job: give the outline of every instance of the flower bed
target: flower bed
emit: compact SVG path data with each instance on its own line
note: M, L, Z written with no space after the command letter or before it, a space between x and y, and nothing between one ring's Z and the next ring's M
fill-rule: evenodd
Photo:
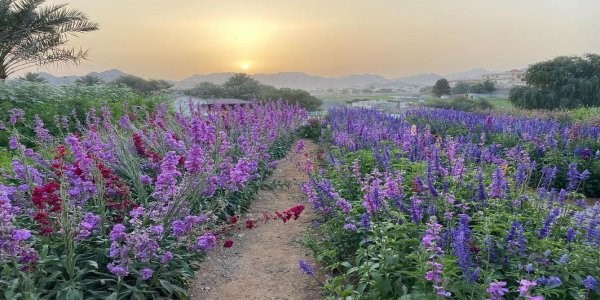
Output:
M307 113L298 107L275 102L263 105L206 110L191 106L189 115L173 114L164 109L130 112L114 121L108 109L88 113L85 124L74 124L79 130L70 133L68 120L58 120L57 125L65 127L61 136L51 136L38 118L32 125L22 124L24 113L13 109L7 123L10 153L15 157L0 183L0 259L3 268L0 274L0 299L26 298L93 299L108 299L185 298L187 281L194 273L190 263L221 243L227 248L233 246L233 240L227 239L228 232L242 228L252 229L271 219L280 218L284 221L298 217L304 207L282 208L283 212L268 212L260 219L239 220L238 214L245 209L264 178L285 155L293 142L295 132L305 121ZM30 126L37 138L33 141L29 140L16 129Z
M340 108L330 110L323 131L323 139L315 168L305 168L312 177L301 187L321 217L317 232L308 242L316 257L333 275L324 286L333 297L359 299L600 299L600 205L587 204L584 192L595 191L585 185L600 179L597 167L600 159L599 128L591 126L561 124L551 121L430 109L410 111L400 116L390 116L373 110ZM549 160L553 154L561 159Z

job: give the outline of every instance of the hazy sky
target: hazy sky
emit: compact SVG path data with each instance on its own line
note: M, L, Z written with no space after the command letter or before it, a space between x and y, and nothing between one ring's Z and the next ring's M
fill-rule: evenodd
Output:
M180 79L196 73L239 71L246 67L248 73L299 71L319 75L331 76L355 73L377 73L391 78L420 73L446 73L480 67L493 70L500 70L526 66L531 63L561 55L578 55L591 52L600 53L600 0L304 0L298 1L274 0L70 0L71 6L82 10L101 26L100 30L73 39L72 45L90 48L91 60L76 67L48 68L51 72L62 75L78 74L115 68L134 74L154 78ZM53 4L66 2L59 0L48 0Z

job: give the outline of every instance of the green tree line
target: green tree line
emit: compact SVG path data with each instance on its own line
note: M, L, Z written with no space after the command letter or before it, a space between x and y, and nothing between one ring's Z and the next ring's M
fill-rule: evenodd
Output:
M277 88L263 84L245 73L238 73L230 77L227 81L222 84L217 84L209 82L202 82L194 87L184 91L185 95L202 98L235 98L245 100L280 100L297 103L304 108L310 111L318 110L323 101L313 96L308 92L300 89L282 88Z

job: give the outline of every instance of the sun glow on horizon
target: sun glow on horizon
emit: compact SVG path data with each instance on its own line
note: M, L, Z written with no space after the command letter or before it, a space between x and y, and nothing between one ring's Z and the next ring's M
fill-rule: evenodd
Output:
M248 63L240 63L239 67L243 70L246 71L250 68L251 65Z

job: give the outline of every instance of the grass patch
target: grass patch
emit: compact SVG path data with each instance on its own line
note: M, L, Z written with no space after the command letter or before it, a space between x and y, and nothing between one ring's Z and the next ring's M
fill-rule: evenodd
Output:
M8 169L10 168L10 164L12 160L12 157L10 153L5 149L0 149L0 169Z

